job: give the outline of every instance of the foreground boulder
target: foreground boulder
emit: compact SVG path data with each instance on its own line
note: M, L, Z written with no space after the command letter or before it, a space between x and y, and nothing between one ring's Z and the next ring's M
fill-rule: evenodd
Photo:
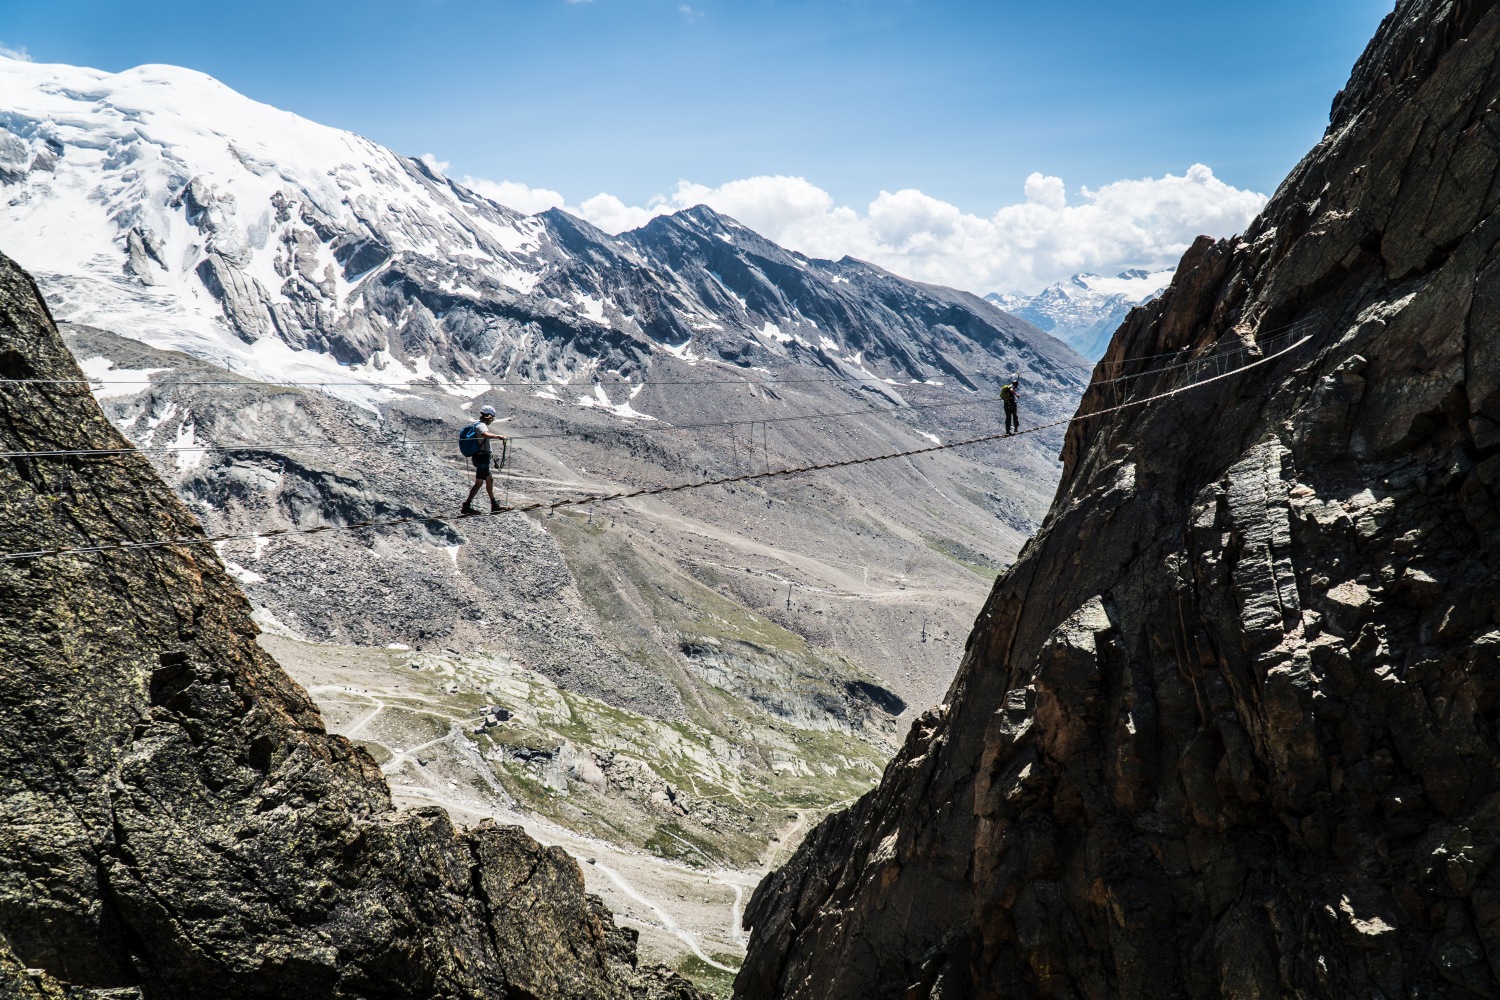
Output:
M1059 493L1044 527L990 596L945 704L919 721L877 790L815 830L792 860L759 888L746 914L754 930L737 997L1435 998L1500 996L1500 664L1500 221L1495 214L1500 143L1500 13L1492 0L1400 0L1335 102L1330 129L1241 239L1195 244L1163 298L1134 312L1116 335L1080 411L1086 415L1236 370L1220 380L1072 426Z
M363 750L325 730L314 704L257 644L249 606L210 548L197 545L0 563L0 996L140 996L146 998L557 998L698 997L689 984L660 970L636 971L633 939L585 889L577 862L515 829L490 825L459 832L440 809L396 813L379 770ZM112 541L202 535L198 525L142 457L14 458L0 461L0 549L7 553ZM83 384L44 381L5 384L0 399L0 451L123 447ZM0 256L0 380L65 380L81 378L30 279Z

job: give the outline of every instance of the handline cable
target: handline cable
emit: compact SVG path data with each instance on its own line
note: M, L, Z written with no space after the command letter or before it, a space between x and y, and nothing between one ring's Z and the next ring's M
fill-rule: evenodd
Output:
M875 414L931 410L990 403L992 398L981 398L932 404L910 404L905 406L869 407L856 410L795 414L775 417L679 424L655 423L597 430L587 429L507 436L512 442L581 437L594 433L622 432L659 433L751 425L752 438L755 424L852 417ZM99 449L60 449L0 452L0 459L24 457L98 457L129 454L166 454L274 450L311 450L351 444L334 438L319 442L254 442L179 446L172 445ZM1147 377L1198 365L1229 360L1233 356L1267 346L1269 342L1290 337L1305 321L1287 326L1256 343L1143 372L1090 383L1089 388ZM400 444L450 443L451 438L442 437L404 439ZM169 385L202 384L209 383L165 383ZM0 380L4 384L28 380ZM1175 356L1177 352L1150 357ZM84 380L55 380L76 383ZM1129 361L1150 360L1135 357Z
M1281 350L1234 370L1137 400L1031 427L1013 434L996 433L959 441L879 455L675 484L502 507L496 511L459 517L419 515L385 519L372 519L344 524L209 536L184 536L173 539L108 543L90 546L65 546L21 552L0 554L0 562L74 554L85 554L205 545L341 530L357 530L436 522L443 525L497 515L550 510L664 494L805 473L810 473L932 453L1029 434L1103 416L1175 396L1185 391L1233 377L1285 355L1313 339L1310 333Z
M533 434L505 435L510 441L529 441L588 436L592 433L628 432L659 433L740 426L754 424L852 417L876 414L938 409L994 403L994 399L983 397L942 403L884 407L868 407L856 410L830 412L820 411L776 417L677 424L660 422L594 430L589 428ZM219 451L307 450L350 445L355 442L328 439L314 442L257 442L179 446L173 445L95 449L66 449L0 452L0 459L26 457L108 456L127 454L165 454ZM396 444L453 443L451 435L391 442Z
M240 379L176 380L86 378L70 379L0 379L0 385L79 385L107 387L136 385L193 386L197 387L258 386L293 388L355 387L375 390L406 391L418 389L447 392L455 389L478 388L481 392L494 388L575 388L581 385L603 385L598 379L585 383L536 380L454 380L443 384L436 376L404 382L384 382L364 380L296 380L276 381L255 379L247 376ZM753 378L713 379L667 379L620 383L634 387L655 386L704 386L745 384L772 387L802 384L838 384L877 382L908 389L930 384L930 380L902 383L886 377L845 375L834 378L757 379ZM1125 364L1179 356L1186 347L1177 351L1108 362L1096 362L1096 366L1106 364L1117 367ZM1253 344L1232 349L1225 354L1251 350L1277 334L1308 322L1304 320L1268 331ZM953 378L1003 379L1006 375L999 373L958 372L946 374ZM1091 384L1101 384L1137 378L1168 369L1164 368L1102 380Z
M177 386L238 386L261 385L280 388L356 387L377 390L407 391L421 389L447 392L454 389L479 388L481 392L491 388L542 388L563 389L605 384L599 381L567 382L524 380L471 380L440 383L436 379L404 382L348 381L274 381L247 377L241 379L189 380L114 379L96 378L62 379L0 379L0 385L33 384L118 386L159 384ZM877 382L907 389L935 383L928 381L899 382L880 376L847 375L835 378L758 379L752 378L694 380L690 379L646 380L639 382L622 381L621 386L704 386L745 384L770 387L800 384L847 384L851 382ZM947 373L952 378L1003 378L1000 373Z

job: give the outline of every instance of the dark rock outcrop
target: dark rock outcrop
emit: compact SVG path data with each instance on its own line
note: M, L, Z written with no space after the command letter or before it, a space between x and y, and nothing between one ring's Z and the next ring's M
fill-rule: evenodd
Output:
M541 847L518 829L489 825L458 832L440 809L396 813L378 769L364 751L327 731L309 698L258 646L248 604L209 547L186 547L0 562L0 962L0 993L7 996L593 998L699 995L670 973L636 971L632 933L617 929L598 899L585 894L578 864L559 849ZM192 535L198 525L142 457L102 456L58 462L15 457L0 465L0 548L9 553L96 540ZM0 396L0 449L122 447L123 443L82 384L8 384ZM0 379L79 379L80 375L30 280L0 256Z
M991 594L945 704L919 720L877 790L815 830L791 861L761 886L746 913L754 932L737 997L913 997L1500 997L1500 579L1500 219L1496 219L1500 14L1493 0L1400 0L1337 99L1330 129L1240 240L1194 245L1164 297L1134 313L1116 334L1081 413L1171 390L1196 357L1202 376L1271 359L1204 387L1072 426L1058 496L1041 532ZM1279 357L1277 332L1294 323L1312 339Z

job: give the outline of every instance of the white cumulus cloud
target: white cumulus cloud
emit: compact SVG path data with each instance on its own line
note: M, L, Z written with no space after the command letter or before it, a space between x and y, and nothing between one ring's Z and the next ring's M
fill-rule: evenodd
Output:
M18 47L13 47L0 40L0 57L3 57L24 62L29 62L33 61L32 57L26 47L22 46Z
M509 181L496 182L465 176L458 182L489 199L505 206L527 214L534 214L552 208L564 207L566 199L558 192L543 188L533 188L521 183Z
M1152 269L1172 266L1197 235L1224 237L1243 230L1265 203L1265 195L1224 184L1206 165L1194 164L1184 174L1113 182L1096 189L1080 187L1071 193L1062 178L1034 173L1025 180L1022 199L985 218L912 188L882 193L862 209L838 204L831 194L799 176L757 176L712 187L681 180L674 191L638 206L603 192L572 207L555 191L467 178L463 182L486 196L527 213L560 206L612 234L641 226L655 216L704 203L783 246L817 257L836 258L847 255L866 260L906 277L976 291L1034 291L1081 271L1111 274L1134 266Z

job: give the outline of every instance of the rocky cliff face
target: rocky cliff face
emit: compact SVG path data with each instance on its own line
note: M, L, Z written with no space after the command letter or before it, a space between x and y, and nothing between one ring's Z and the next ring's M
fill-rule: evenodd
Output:
M1287 355L1168 399L1073 425L1055 506L1018 565L995 585L945 704L920 720L877 790L817 829L790 863L761 886L746 914L755 931L739 997L1492 997L1500 994L1500 662L1500 587L1494 572L1500 535L1500 222L1496 221L1500 14L1491 0L1401 0L1335 103L1330 129L1240 240L1195 245L1168 291L1119 329L1099 373L1140 375L1087 393L1082 414L1172 388L1175 360L1254 357L1289 322L1313 338Z
M438 808L397 814L373 760L345 739L329 735L308 698L257 645L247 603L209 548L0 562L0 926L0 994L24 996L263 997L566 997L697 996L681 979L635 970L633 942L584 888L577 864L560 850L542 848L516 828L485 826L460 834ZM0 466L0 545L7 552L111 538L191 534L197 524L141 457L13 459ZM81 386L7 385L0 404L3 449L116 447L123 442ZM80 376L29 279L0 256L0 378L75 379Z

